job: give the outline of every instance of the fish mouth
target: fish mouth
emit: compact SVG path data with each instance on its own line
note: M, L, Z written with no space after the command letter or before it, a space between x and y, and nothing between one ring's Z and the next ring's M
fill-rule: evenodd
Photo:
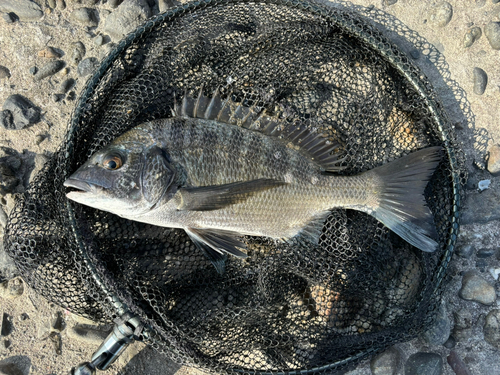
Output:
M65 181L63 185L66 187L77 189L76 191L72 191L72 193L76 193L78 192L83 193L87 192L90 193L94 193L96 190L96 186L80 180L70 177Z

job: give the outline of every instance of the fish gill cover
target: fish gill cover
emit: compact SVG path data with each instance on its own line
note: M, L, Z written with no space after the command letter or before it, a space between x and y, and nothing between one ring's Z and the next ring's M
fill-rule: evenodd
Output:
M110 322L126 310L138 316L148 329L142 339L175 361L218 373L262 373L335 372L395 343L411 339L428 327L440 296L440 289L457 236L463 171L462 156L455 143L451 125L429 82L402 52L367 21L340 5L275 0L263 2L244 1L206 1L187 4L155 17L124 39L103 63L82 92L63 144L15 207L9 219L5 244L27 282L46 298L75 313L100 322ZM343 159L337 175L350 176L381 166L423 148L441 146L445 152L425 191L425 201L433 216L437 234L437 251L421 252L367 213L343 208L333 209L325 220L317 246L305 246L299 241L280 242L266 237L244 236L247 258L227 257L224 272L218 272L182 229L169 229L129 220L68 201L63 182L97 151L142 122L171 117L174 106L186 96L196 97L200 91L207 97L217 89L222 99L230 99L234 110L256 106L285 121L299 123L339 144Z

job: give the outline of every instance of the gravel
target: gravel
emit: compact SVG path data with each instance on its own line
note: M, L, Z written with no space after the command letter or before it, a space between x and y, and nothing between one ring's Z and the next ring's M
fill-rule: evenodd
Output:
M13 120L12 124L14 129L19 130L29 125L37 123L40 119L40 110L30 101L26 98L18 94L13 95L9 96L3 105L3 111L8 110L12 115Z

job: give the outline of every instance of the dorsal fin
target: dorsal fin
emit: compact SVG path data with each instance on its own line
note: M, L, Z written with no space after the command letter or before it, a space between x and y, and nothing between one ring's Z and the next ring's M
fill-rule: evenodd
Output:
M308 156L326 171L331 172L339 171L345 168L340 164L346 159L339 157L340 143L332 142L306 125L290 122L285 118L281 118L277 115L269 115L265 108L258 106L256 101L250 106L246 106L241 103L237 103L231 100L230 93L226 99L222 99L217 88L210 97L204 96L202 86L195 98L190 96L186 89L180 103L174 100L173 115L178 117L197 118L217 121L258 131L264 134L282 139L288 146L298 150Z

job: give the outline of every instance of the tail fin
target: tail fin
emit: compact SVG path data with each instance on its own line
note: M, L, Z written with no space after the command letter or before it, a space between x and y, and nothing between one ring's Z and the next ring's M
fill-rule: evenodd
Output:
M423 193L426 186L442 157L442 147L431 147L418 151L372 170L381 180L379 199L379 206L372 215L410 244L426 252L434 252L437 247L437 235L431 211L426 205Z

